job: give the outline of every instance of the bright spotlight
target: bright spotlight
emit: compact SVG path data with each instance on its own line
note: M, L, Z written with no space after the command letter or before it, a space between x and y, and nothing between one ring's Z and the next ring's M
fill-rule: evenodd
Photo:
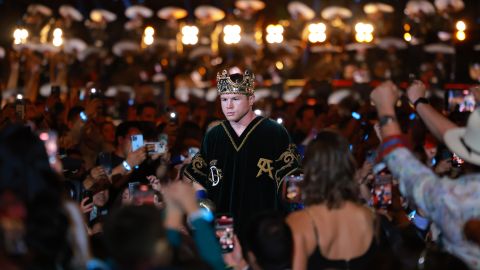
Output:
M459 31L464 31L466 30L466 26L465 22L464 22L460 20L460 22L459 20L456 24L456 29Z

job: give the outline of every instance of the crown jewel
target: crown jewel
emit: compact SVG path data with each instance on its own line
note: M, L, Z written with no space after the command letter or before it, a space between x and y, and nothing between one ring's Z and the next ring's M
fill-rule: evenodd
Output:
M244 72L242 81L237 83L232 81L229 74L228 74L227 70L223 70L221 73L217 73L217 90L220 95L225 94L236 94L253 95L254 91L254 87L255 75L248 70Z

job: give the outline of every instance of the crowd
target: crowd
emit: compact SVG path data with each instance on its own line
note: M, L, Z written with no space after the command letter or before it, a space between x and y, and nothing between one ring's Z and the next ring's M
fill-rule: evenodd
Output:
M209 54L187 58L158 50L122 51L117 55L99 50L80 58L68 52L39 51L27 46L9 50L1 72L2 107L0 114L0 269L238 269L293 270L312 269L480 269L480 108L480 88L442 89L444 83L452 79L451 65L441 52L422 64L422 58L407 64L396 46L372 55L364 45L350 52L323 51L306 62L303 69L289 69L289 61L301 63L304 59L279 54L262 57L239 51L221 61ZM292 77L304 80L299 89L289 89ZM352 83L341 89L331 79L344 79Z

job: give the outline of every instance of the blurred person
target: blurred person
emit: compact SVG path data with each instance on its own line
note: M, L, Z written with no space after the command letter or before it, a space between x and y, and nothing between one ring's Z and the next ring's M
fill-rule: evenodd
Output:
M103 149L107 152L113 151L114 150L115 142L115 128L116 128L113 122L108 120L104 120L100 125L102 137L103 137L104 145Z
M305 105L300 107L296 113L295 122L295 128L292 134L292 139L295 144L299 145L303 144L305 139L307 139L311 132L314 127L317 114L314 106L309 105Z
M244 74L230 74L225 70L217 75L217 89L220 98L222 109L226 119L211 129L205 136L199 153L193 157L191 164L184 170L184 176L198 185L198 187L206 189L209 197L216 205L218 213L230 213L233 217L237 234L242 238L243 231L250 218L256 213L266 210L273 210L286 211L279 192L285 176L299 171L299 157L286 129L275 121L254 115L253 106L255 101L254 90L254 75L247 70Z
M24 225L25 230L23 240L26 245L27 253L14 254L21 257L28 269L52 269L56 267L69 268L85 268L90 256L86 231L82 225L82 218L77 206L72 202L63 199L62 181L56 173L51 168L44 144L37 135L32 132L28 127L14 125L0 131L0 191L12 191L25 205L27 214Z
M408 98L432 134L438 139L444 142L450 150L464 160L463 166L465 173L455 181L451 181L448 177L438 177L427 167L413 157L401 135L401 131L395 116L394 107L399 95L396 86L390 82L386 82L375 89L372 93L371 98L377 109L383 140L380 155L386 162L394 177L399 180L400 189L403 195L420 210L438 227L441 233L440 238L443 249L459 257L473 269L479 269L480 263L480 247L465 239L463 232L464 226L467 221L480 217L480 181L478 181L480 177L480 146L479 142L480 110L472 112L465 128L459 128L429 105L425 97L425 86L420 81L415 81L407 90Z
M252 270L281 270L292 269L293 240L292 231L285 221L283 216L275 213L266 213L256 216L249 225L247 237L245 245L243 245L243 252Z
M136 114L138 122L139 121L145 121L149 122L156 123L157 113L157 107L155 103L153 102L147 102L137 105Z
M293 269L325 269L329 268L342 269L363 269L369 266L375 253L378 244L375 235L375 215L371 210L360 204L359 195L359 188L355 178L356 166L355 161L349 149L348 141L336 132L325 130L317 134L316 138L308 145L303 165L305 175L304 182L301 187L306 209L288 215L287 222L292 230L294 242L294 248Z

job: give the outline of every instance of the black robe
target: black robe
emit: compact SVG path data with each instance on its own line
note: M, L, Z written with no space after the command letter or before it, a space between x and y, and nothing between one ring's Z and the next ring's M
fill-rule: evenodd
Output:
M225 120L219 125L210 130L205 136L199 153L192 159L192 163L185 169L185 176L206 188L209 197L216 205L216 214L222 214L227 213L233 215L237 234L241 234L254 214L267 210L274 210L282 212L287 210L282 201L281 195L283 178L288 175L300 172L300 159L286 129L275 121L261 117L256 117L247 127L239 138L229 122Z

